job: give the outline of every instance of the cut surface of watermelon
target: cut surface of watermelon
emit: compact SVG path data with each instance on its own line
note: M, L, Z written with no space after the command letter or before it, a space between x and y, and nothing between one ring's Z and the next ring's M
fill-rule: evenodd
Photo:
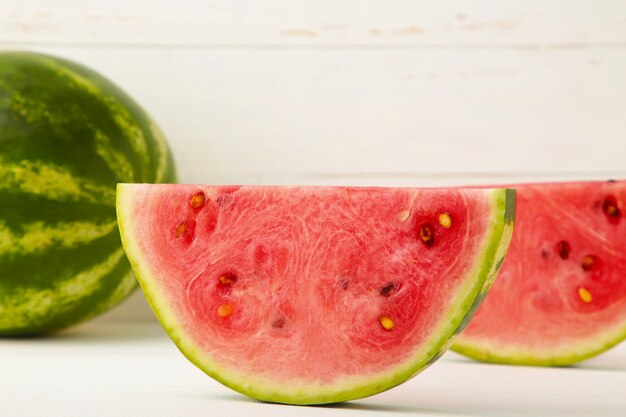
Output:
M570 365L602 352L626 338L626 222L623 218L626 201L626 181L535 184L518 186L516 228L506 259L497 281L469 326L457 340L452 349L479 360L502 363L540 365Z
M331 187L279 187L119 184L118 189L118 219L125 249L145 294L160 321L184 355L211 377L246 395L266 401L302 404L337 402L375 394L407 380L438 357L467 322L490 285L502 261L512 232L516 194L510 190L426 189Z

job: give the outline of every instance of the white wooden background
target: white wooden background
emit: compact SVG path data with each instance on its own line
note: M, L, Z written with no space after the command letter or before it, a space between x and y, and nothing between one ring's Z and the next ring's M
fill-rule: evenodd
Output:
M607 0L512 0L508 1L346 0L176 0L0 0L0 48L37 50L77 60L105 74L133 95L156 119L170 139L182 181L207 183L428 185L554 179L626 177L626 1ZM143 319L151 316L139 292L121 307L106 315L105 319Z

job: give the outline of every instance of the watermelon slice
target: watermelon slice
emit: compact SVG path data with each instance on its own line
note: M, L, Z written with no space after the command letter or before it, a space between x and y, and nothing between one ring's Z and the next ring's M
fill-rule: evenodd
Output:
M160 321L185 356L214 379L246 395L266 401L302 404L337 402L375 394L403 382L437 359L468 320L491 284L505 254L512 231L514 211L514 192L510 190L418 189L319 187L224 187L193 185L163 185L119 184L117 199L118 219L125 249L145 294Z
M626 205L626 181L608 182L553 183L516 186L518 193L516 228L506 260L496 283L469 326L452 348L458 352L480 360L502 363L540 365L569 365L593 356L611 347L626 337L626 219L622 219Z

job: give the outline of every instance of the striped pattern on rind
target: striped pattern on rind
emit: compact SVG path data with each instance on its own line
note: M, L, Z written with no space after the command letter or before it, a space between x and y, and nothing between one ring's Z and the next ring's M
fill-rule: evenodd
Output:
M119 88L95 72L69 61L40 54L24 52L0 52L0 213L0 335L18 336L52 332L91 317L117 304L133 291L136 282L121 247L115 214L115 184L122 181L175 182L176 178L172 157L161 131L139 106Z
M117 209L119 226L125 250L146 297L162 325L182 353L193 363L214 379L231 388L248 396L265 401L295 404L316 404L340 402L369 396L389 389L411 378L431 364L443 354L469 321L492 284L503 261L513 232L515 205L515 191L502 189L488 191L491 196L493 209L490 218L490 233L485 239L481 250L476 254L474 266L457 292L451 298L447 311L430 337L413 356L386 373L338 382L332 385L303 387L297 388L282 385L270 384L263 380L257 380L254 375L235 374L232 370L226 370L206 356L185 332L180 320L169 305L167 294L161 289L154 278L156 265L151 264L149 254L143 252L134 238L133 230L135 226L133 216L135 205L141 203L133 200L133 184L119 184L117 188Z

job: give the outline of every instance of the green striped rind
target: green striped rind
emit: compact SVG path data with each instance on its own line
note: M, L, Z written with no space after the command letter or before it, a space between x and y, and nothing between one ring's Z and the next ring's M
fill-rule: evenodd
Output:
M122 181L175 182L174 164L163 135L142 109L120 89L98 74L73 62L44 55L24 52L0 52L0 202L0 335L32 335L58 330L100 313L123 300L137 285L121 247L115 214L115 184Z
M264 401L294 404L317 404L339 402L370 396L393 387L414 376L433 362L448 349L456 336L468 322L491 285L503 261L512 235L515 206L515 191L502 189L484 191L491 194L493 208L490 218L489 233L476 257L474 266L457 292L451 298L447 313L441 319L436 329L411 358L385 373L359 378L341 380L330 386L307 384L297 385L290 381L289 385L281 385L250 375L238 374L233 370L223 368L202 351L185 332L182 321L171 308L166 294L155 280L157 265L150 265L149 254L143 252L135 238L133 231L135 226L133 217L134 191L138 185L128 184L119 184L117 190L117 209L119 226L125 250L146 297L162 325L183 354L193 363L214 379L243 394Z

